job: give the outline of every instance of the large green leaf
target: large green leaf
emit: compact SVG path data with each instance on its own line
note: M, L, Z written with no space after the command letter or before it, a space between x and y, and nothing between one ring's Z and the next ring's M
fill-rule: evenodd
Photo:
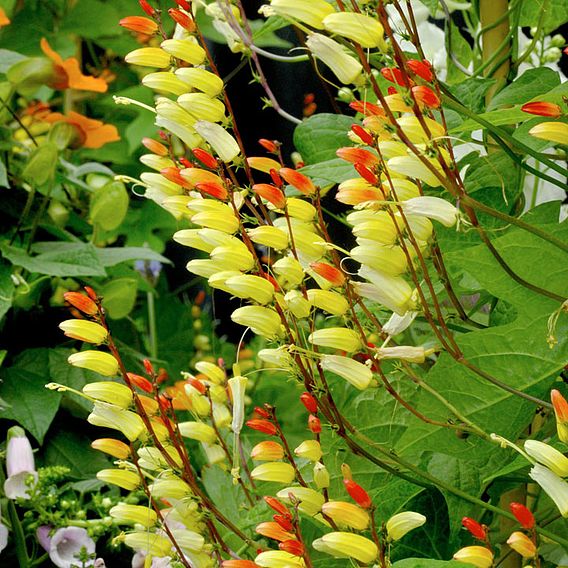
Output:
M315 184L323 187L340 183L351 178L357 177L357 173L352 164L345 161L339 158L335 158L304 167L300 171L312 178Z
M544 33L547 34L563 25L568 19L568 0L533 0L521 3L519 26L535 27L542 19L542 28Z
M7 244L3 241L0 245L0 251L4 257L15 265L34 273L65 277L94 276L106 276L106 272L100 261L95 247L91 244L77 243L53 243L54 250L50 252L45 252L36 256L31 256L22 249Z
M302 156L304 162L308 165L335 159L337 149L343 146L351 146L352 143L347 135L351 127L356 122L352 117L323 113L314 115L297 126L294 132L294 142L295 146Z

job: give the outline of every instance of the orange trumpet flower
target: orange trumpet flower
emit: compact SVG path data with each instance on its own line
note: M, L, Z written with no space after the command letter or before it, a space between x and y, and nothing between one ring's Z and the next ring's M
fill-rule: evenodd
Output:
M74 127L76 131L76 140L72 147L80 147L96 149L101 147L107 143L114 142L120 140L117 129L114 125L106 124L99 120L91 119L71 110L67 116L57 112L51 113L42 119L49 123L64 122Z

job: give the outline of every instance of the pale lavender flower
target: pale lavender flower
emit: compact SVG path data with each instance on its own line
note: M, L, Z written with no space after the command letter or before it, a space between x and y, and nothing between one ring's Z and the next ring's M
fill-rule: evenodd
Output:
M84 528L76 527L65 527L57 530L51 539L49 553L50 558L54 565L60 568L70 568L74 565L77 566L81 564L78 558L83 548L89 554L95 553L95 542L89 537L88 533ZM92 567L94 563L93 559L85 562L85 567Z
M39 543L46 552L50 552L51 539L50 534L52 530L52 527L48 525L43 525L38 527L36 531L36 537Z
M6 464L7 478L4 483L4 493L8 499L14 499L19 498L26 499L30 499L30 488L37 483L38 475L36 471L33 453L31 445L22 428L15 426L8 430L8 440L6 454Z
M171 564L171 559L168 555L167 557L153 557L152 562L150 568L170 568ZM132 568L144 568L145 564L145 559L147 555L144 551L140 551L135 553L132 559Z

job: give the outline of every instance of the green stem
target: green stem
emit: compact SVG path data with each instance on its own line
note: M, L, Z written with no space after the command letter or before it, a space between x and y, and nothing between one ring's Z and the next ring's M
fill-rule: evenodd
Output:
M25 535L14 503L12 500L8 500L8 512L11 524L13 539L15 542L16 557L17 557L20 568L29 568L31 564L28 554L25 539Z
M154 293L155 292L151 291L147 293L147 301L148 321L149 343L149 350L151 359L155 360L158 356L157 330L156 321L156 315Z

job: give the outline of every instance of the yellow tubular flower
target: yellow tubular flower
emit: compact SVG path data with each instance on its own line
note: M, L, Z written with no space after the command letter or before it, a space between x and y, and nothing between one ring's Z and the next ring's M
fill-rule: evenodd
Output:
M228 270L215 273L208 278L208 282L210 287L216 289L222 290L230 294L237 295L231 290L225 286L225 282L229 279L233 277L241 276L243 275L240 271L232 270Z
M368 280L371 284L361 283L354 283L357 293L365 298L378 302L400 315L404 315L408 310L412 308L412 289L406 281L399 277L395 277L376 271L364 266L362 266L358 272L359 276Z
M139 415L131 411L126 410L118 406L104 402L96 401L93 410L89 415L87 419L89 423L98 426L115 429L121 431L131 442L139 438L145 430L144 424Z
M374 217L369 220L356 224L353 229L353 233L357 238L370 239L382 245L391 245L396 241L398 234L393 222L386 212L378 212ZM399 226L402 230L404 223L399 220ZM378 213L384 213L384 217Z
M255 334L268 338L273 338L282 334L282 326L280 317L276 311L271 309L259 306L245 306L233 311L231 317L232 321L246 327L250 327Z
M306 299L300 291L296 290L291 290L284 296L284 300L287 308L295 317L300 319L305 318L309 316L311 311L311 306L310 302Z
M252 449L250 455L251 459L258 461L275 461L283 459L284 455L284 449L278 442L267 440L269 441L263 441L255 445Z
M378 554L378 548L371 540L356 534L347 532L331 532L316 540L311 544L315 549L319 551L330 555L337 558L352 558L361 562L368 564L374 561Z
M309 516L314 516L318 513L320 513L325 500L323 496L318 492L310 488L297 486L298 487L288 487L278 492L277 497L284 502L291 505L290 494L293 495L295 501L299 502L299 510Z
M177 102L183 108L193 117L197 120L205 120L211 122L222 122L225 118L225 106L222 102L203 93L186 93L178 97Z
M568 477L568 458L559 451L547 444L536 440L526 440L524 444L524 449L532 458L552 471L557 475L561 477Z
M251 472L251 478L258 481L274 482L287 484L293 481L295 477L295 472L293 466L288 463L282 462L266 462L254 468Z
M190 272L197 275L205 278L209 278L213 276L219 272L223 270L223 265L210 259L197 259L189 261L186 265L186 269Z
M289 353L286 350L286 346L285 346L274 349L263 349L258 352L258 356L260 360L271 365L279 367L287 368L293 366L293 360Z
M414 215L420 215L437 221L447 227L455 226L458 216L458 211L456 207L444 199L431 196L420 196L404 201L401 206L405 214Z
M324 370L332 372L338 375L360 390L368 388L373 378L372 372L369 367L351 358L337 355L323 355L320 362L320 366Z
M130 449L128 445L121 441L110 438L95 439L91 444L91 447L99 451L101 451L118 459L127 459L130 455Z
M215 229L226 233L233 234L239 229L239 221L236 216L232 213L229 215L220 211L205 211L191 216L192 223L208 228Z
M225 280L225 290L234 295L241 298L248 298L260 304L266 304L272 301L275 292L274 287L267 279L253 275L239 275Z
M318 462L314 464L313 473L313 480L315 484L318 489L324 489L330 487L330 476L328 471L324 464Z
M529 132L529 134L537 138L550 141L559 144L568 145L568 123L560 122L552 121L554 122L543 122L533 127Z
M424 363L427 353L423 347L405 346L397 346L393 347L375 348L376 358L380 360L385 359L398 359L416 363Z
M358 262L372 269L391 276L398 276L407 270L407 260L406 256L400 247L396 246L391 247L383 246L357 246L350 251L351 257Z
M132 505L125 503L120 503L110 509L109 514L118 524L139 524L148 528L155 525L157 521L157 515L154 510L147 506Z
M101 325L97 323L85 320L73 319L63 321L59 325L59 327L64 333L68 337L90 343L99 344L105 341L108 335L107 330Z
M355 82L361 75L363 69L360 63L353 57L345 52L340 44L328 37L318 33L308 34L306 41L306 45L313 55L327 65L336 76L341 83L348 84Z
M360 507L352 503L340 501L331 501L325 503L322 507L322 513L328 516L339 525L357 530L365 530L369 526L370 518L368 513Z
M214 97L220 94L223 90L223 81L215 74L205 69L197 67L186 67L175 70L175 75L188 86L192 88L200 91L211 97Z
M166 195L173 196L180 195L183 191L181 186L170 181L160 174L149 172L145 172L141 174L140 178L143 183L147 185L158 189Z
M286 203L286 207L289 215L293 218L308 222L313 220L317 212L314 206L310 203L302 199L294 198L288 198Z
M489 568L493 566L493 553L488 549L482 546L469 546L461 549L456 552L453 557L456 560L467 564L471 564L478 568Z
M407 156L407 148L404 143L392 140L386 140L379 142L379 147L380 153L385 160L388 160L393 157L398 156Z
M213 122L204 120L200 120L193 125L199 135L210 145L222 161L226 162L230 162L239 155L240 149L238 144L232 135L221 126Z
M278 172L282 166L279 162L271 158L265 157L247 157L247 162L250 168L256 170L266 173L271 173L269 172L273 169Z
M164 156L160 156L155 154L146 154L140 157L140 162L146 166L159 172L160 171L166 168L173 167L175 166L174 162L169 158Z
M282 250L288 247L289 243L288 234L281 229L277 227L267 225L263 225L252 229L247 229L247 233L251 240L256 244L267 246L275 249L276 250Z
M187 39L169 39L162 42L160 46L163 51L176 58L191 64L194 65L201 65L206 58L206 54L204 49L194 41Z
M319 29L323 29L323 21L326 16L333 13L334 9L329 3L324 0L272 0L268 11L265 6L260 12L266 12L266 16L275 14L286 18L290 18L306 24L314 28Z
M179 430L181 435L188 438L212 444L217 441L217 435L213 427L207 424L200 422L189 421L179 423Z
M179 500L194 494L188 484L182 480L176 477L167 478L162 476L152 482L149 487L151 495L155 499L159 499L166 498Z
M140 485L141 481L139 475L133 471L118 469L102 469L96 475L97 479L106 483L118 486L128 491L133 491Z
M226 379L226 375L223 369L213 363L206 361L200 361L195 364L195 369L200 373L206 376L208 380L209 380L215 384L218 385L225 383Z
M163 49L152 47L147 47L133 50L125 56L125 61L130 64L142 66L161 68L168 68L171 64L171 58L169 53Z
M532 540L523 533L519 531L514 531L510 536L507 541L507 543L512 549L518 553L524 558L534 558L537 554L537 549L535 545Z
M415 239L423 241L427 241L431 237L433 230L432 222L425 216L405 214L406 221L410 230L407 228L401 214L397 212L395 216L397 220L399 227L407 232L411 232Z
M300 263L295 258L288 256L280 259L273 264L272 268L278 277L278 281L280 285L286 288L293 288L299 285L304 278L304 271Z
M393 199L395 198L399 201L403 201L420 196L420 192L416 184L409 180L397 178L398 179L391 179L391 183L387 182L383 183L382 187L386 194L390 193Z
M202 550L205 544L205 540L203 536L196 532L190 530L177 528L171 529L172 535L176 542L185 554L198 553ZM205 568L205 564L200 564L194 561L191 564L197 568L201 566ZM210 560L210 557L205 557Z
M345 314L349 308L349 305L346 299L342 295L337 292L327 290L315 289L309 289L307 292L308 299L312 305L330 314L338 316Z
M314 462L318 462L321 458L323 454L322 453L321 447L319 442L315 440L305 440L297 447L294 450L295 455L300 458L304 458L310 461Z
M256 565L266 568L305 568L305 562L301 557L295 556L287 552L279 550L271 550L259 553L254 561Z
M229 379L228 383L231 395L233 406L233 412L232 419L229 412L229 423L231 423L231 428L234 433L237 434L241 431L244 421L245 409L245 396L248 379L243 376L236 376ZM222 426L222 422L218 420L216 416L217 425ZM218 407L226 409L225 405Z
M186 229L175 232L173 236L173 240L181 245L189 247L209 253L216 247L203 240L199 229Z
M384 31L383 27L377 19L363 14L351 12L337 12L329 15L323 20L323 25L328 32L350 39L358 43L365 48L379 48L385 52L386 46L384 39Z
M434 173L415 155L410 155L406 156L397 156L390 159L387 164L389 169L397 173L420 180L432 187L438 187L443 184ZM439 163L431 159L427 159L441 175L442 179L445 177Z
M171 94L178 96L182 95L188 92L189 86L175 75L171 72L155 72L147 75L142 78L142 84L147 87L160 93Z
M409 532L421 526L427 521L425 516L415 512L408 511L397 514L391 517L386 524L387 533L389 540L397 541L407 534Z
M423 117L421 122L416 116L404 116L397 119L397 122L405 134L413 144L420 144L445 136L445 130L443 126L437 122L427 117ZM422 126L422 120L429 130L428 134Z
M216 247L210 254L211 258L214 262L218 263L228 270L238 270L244 272L252 269L255 265L255 259L251 253L245 247L229 245Z
M354 330L340 327L332 327L315 331L307 337L309 342L321 347L325 347L352 352L359 350L362 344L358 334Z
M164 536L146 531L137 531L126 534L124 537L124 543L129 547L137 551L144 552L149 556L162 557L167 556L170 554L172 547L170 540Z
M68 357L68 361L71 365L93 371L105 376L113 376L119 373L118 362L111 354L94 350L91 350L73 354Z
M106 402L123 408L127 408L132 404L133 394L129 387L121 383L109 381L101 381L86 384L82 390L84 394L96 400Z

